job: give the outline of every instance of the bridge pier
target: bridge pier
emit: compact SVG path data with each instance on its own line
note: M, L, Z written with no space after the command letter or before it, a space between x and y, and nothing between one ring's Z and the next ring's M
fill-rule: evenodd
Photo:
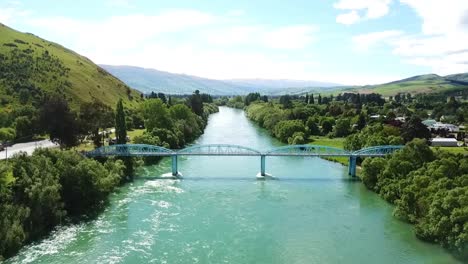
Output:
M267 173L266 172L266 155L261 155L261 168L260 173L257 174L257 179L265 179L265 177L271 177L273 176Z
M182 174L178 172L178 155L174 154L175 155L171 155L171 171L170 173L166 173L161 176L164 178L181 178L182 176Z
M178 156L176 155L172 155L172 163L171 161L172 169L172 174L173 176L177 176L178 174Z
M348 174L353 177L356 177L357 158L356 156L350 156L349 159L349 161Z

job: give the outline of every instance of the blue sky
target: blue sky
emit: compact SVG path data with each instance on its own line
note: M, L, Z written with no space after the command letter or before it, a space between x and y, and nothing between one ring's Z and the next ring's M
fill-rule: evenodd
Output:
M288 1L270 0L205 1L201 0L175 0L167 1L125 0L79 1L57 0L28 1L0 0L0 22L21 31L33 33L43 38L57 42L101 64L131 65L220 79L244 78L295 79L325 81L346 84L375 84L419 74L434 73L444 75L468 71L468 0L292 0Z

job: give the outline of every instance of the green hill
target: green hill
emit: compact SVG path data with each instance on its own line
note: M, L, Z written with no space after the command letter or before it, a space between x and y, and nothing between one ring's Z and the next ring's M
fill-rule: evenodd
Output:
M468 82L463 82L464 80L468 81L468 73L463 74L459 74L442 77L435 74L420 75L384 84L376 85L358 86L345 88L340 91L346 91L364 93L378 93L387 96L392 96L401 93L406 93L417 94L424 93L443 92L453 90L468 89Z
M47 41L29 33L21 33L0 23L0 106L6 106L27 100L35 100L45 93L56 91L63 92L74 108L78 107L82 102L88 102L94 99L98 100L114 108L119 98L124 99L124 103L129 107L135 107L140 98L140 93L134 90L85 57L78 54L55 43Z

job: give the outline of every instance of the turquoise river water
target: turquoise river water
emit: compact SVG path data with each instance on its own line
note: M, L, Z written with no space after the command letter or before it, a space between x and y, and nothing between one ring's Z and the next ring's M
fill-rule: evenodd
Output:
M179 170L185 177L180 180L156 179L160 175L170 171L170 159L165 159L158 165L141 168L134 182L120 188L111 198L108 207L93 221L59 228L46 238L23 248L18 255L5 263L279 263L458 263L440 247L419 241L414 235L411 226L395 219L392 215L392 207L357 181L350 180L346 168L339 164L316 158L286 157L267 157L267 171L277 177L277 180L255 180L260 168L260 157L181 157L179 161ZM281 144L246 118L243 111L221 107L220 112L212 115L204 135L195 143L199 144L222 143L236 144L264 150Z

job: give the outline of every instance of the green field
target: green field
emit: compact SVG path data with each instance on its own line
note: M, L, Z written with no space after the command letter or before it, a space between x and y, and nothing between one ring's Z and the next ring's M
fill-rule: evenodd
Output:
M322 136L313 136L310 138L314 140L308 144L327 146L343 149L344 143L345 138L330 138ZM348 158L344 157L330 157L332 158L327 158L325 159L340 163L346 166L348 165Z
M445 151L456 154L461 154L468 155L468 147L430 147L434 150L441 149L439 150Z

